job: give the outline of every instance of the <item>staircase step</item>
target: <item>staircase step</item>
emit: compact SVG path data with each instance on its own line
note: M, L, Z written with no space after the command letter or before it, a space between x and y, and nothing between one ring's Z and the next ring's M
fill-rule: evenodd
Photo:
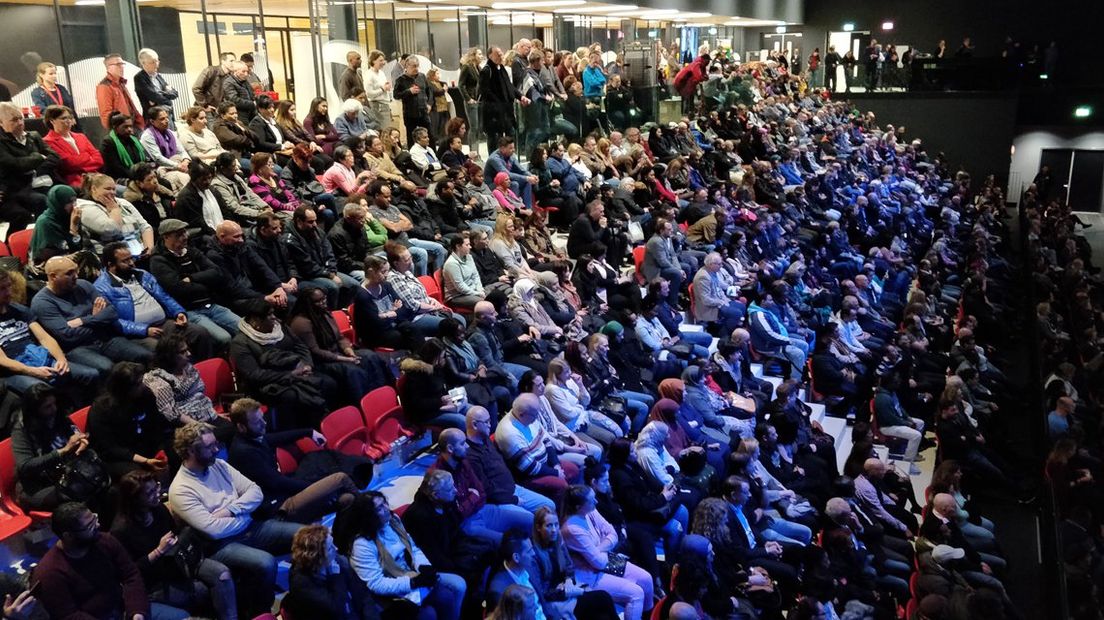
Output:
M767 376L763 376L761 379L771 384L772 388L770 393L768 396L773 400L774 396L774 392L778 386L782 384L784 380L780 377Z
M762 378L764 373L763 365L758 363L751 363L750 368L753 375L757 378Z

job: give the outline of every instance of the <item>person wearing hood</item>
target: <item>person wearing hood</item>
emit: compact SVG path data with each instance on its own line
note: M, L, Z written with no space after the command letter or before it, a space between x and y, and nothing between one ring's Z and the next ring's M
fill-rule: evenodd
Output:
M77 191L68 185L54 185L47 194L46 208L36 220L32 235L29 255L32 263L38 265L53 256L73 253L82 247L82 239L80 223L81 210L77 205Z
M515 319L532 328L536 329L541 338L561 339L564 334L564 330L554 322L536 297L538 286L534 280L527 278L521 278L514 284L513 293L509 299L508 307L511 314Z
M419 426L455 428L464 430L466 426L465 413L469 407L466 401L457 402L451 396L442 377L445 360L446 343L437 338L432 338L425 341L417 355L407 357L400 365L401 375L397 384L398 395L403 404L404 417L411 423Z

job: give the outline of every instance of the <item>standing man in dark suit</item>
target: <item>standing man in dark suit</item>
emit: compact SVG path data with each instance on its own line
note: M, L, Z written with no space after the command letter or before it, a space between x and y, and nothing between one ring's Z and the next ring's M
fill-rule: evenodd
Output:
M431 90L424 74L419 71L419 62L417 56L411 55L403 60L404 73L395 80L394 87L394 97L402 101L403 121L406 129L408 146L415 143L413 135L414 130L420 127L430 130L432 126L429 115L431 98ZM431 134L431 143L435 140Z
M516 128L516 120L513 107L513 100L519 100L523 106L529 105L529 99L517 91L503 65L503 53L501 47L493 46L489 49L486 65L480 70L479 81L479 97L483 110L483 125L487 135L489 144L497 144L502 136L513 136Z

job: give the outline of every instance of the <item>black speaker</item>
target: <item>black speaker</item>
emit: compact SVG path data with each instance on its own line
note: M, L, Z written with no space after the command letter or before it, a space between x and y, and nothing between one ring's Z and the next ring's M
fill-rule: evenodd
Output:
M656 51L654 43L642 43L635 42L626 45L623 52L624 58L624 74L633 88L646 88L656 86L657 77L656 64Z

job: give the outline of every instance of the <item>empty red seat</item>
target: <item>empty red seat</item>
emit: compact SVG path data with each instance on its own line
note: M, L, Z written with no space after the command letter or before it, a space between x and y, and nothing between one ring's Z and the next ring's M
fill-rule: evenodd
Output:
M228 361L221 358L213 358L196 363L195 367L204 383L205 393L212 402L216 411L221 414L226 413L220 399L223 394L231 394L235 392L235 381L232 369Z
M638 283L642 284L646 284L645 277L642 270L646 249L644 245L633 247L632 253L635 269L635 273Z
M443 303L442 289L435 273L435 276L426 275L417 277L418 279L426 289L426 292L429 297Z
M363 456L367 455L365 448L370 444L367 429L360 411L356 407L346 406L335 411L326 416L321 423L321 432L326 437L330 448L354 456Z
M342 336L356 345L356 337L355 330L352 324L350 316L345 310L334 310L331 314Z
M23 265L28 264L31 241L33 234L33 229L25 229L11 233L7 240L7 244L10 249L11 255L17 257Z

